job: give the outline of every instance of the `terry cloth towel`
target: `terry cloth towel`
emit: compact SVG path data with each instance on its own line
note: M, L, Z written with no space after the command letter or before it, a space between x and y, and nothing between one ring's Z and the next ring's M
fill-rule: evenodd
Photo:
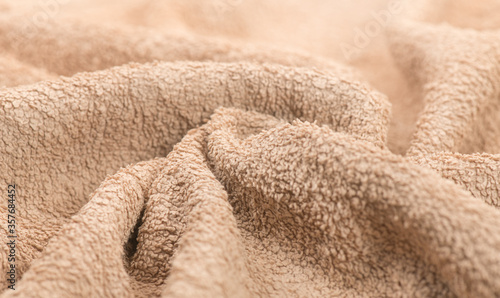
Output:
M111 0L107 5L97 6L98 1L56 0L34 6L31 0L23 4L0 0L0 211L0 297L500 297L500 40L499 3L473 5L466 1L417 1L406 3L405 10L391 10L396 1L336 3L324 0L300 1L181 1ZM326 12L339 15L336 44L356 49L357 55L348 57L333 48L326 56L321 44L307 42L315 39L330 48L329 33L317 29L331 22ZM295 17L304 14L305 31L297 30ZM272 24L284 35L279 37L263 27ZM376 20L381 36L369 30ZM43 7L47 18L40 18Z

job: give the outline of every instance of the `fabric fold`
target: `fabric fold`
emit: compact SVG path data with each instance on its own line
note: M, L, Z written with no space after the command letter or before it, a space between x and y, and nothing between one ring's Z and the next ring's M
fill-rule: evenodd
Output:
M41 256L34 262L23 276L22 281L17 290L4 293L3 297L133 297L128 277L123 264L124 246L134 225L138 218L151 184L157 173L165 163L165 159L158 159L148 162L144 162L123 169L114 175L107 178L91 196L91 200L58 231L46 246Z
M402 69L408 73L409 78L421 86L423 94L424 108L418 120L415 134L407 154L414 155L446 151L466 153L485 152L496 154L500 152L500 124L498 118L500 110L500 42L497 31L480 31L454 28L448 25L433 25L407 21L402 21L394 24L388 34L391 51Z
M500 272L500 262L496 250L500 243L498 210L475 202L469 193L429 169L415 165L383 148L329 128L297 120L290 124L270 116L231 108L217 109L208 123L189 132L166 157L126 168L105 180L86 205L64 225L24 276L16 296L25 297L37 293L70 294L74 297L128 295L139 297L158 296L170 297L215 296L332 296L338 294L368 296L375 291L383 295L447 296L494 297L500 292L497 282ZM137 243L129 259L123 246L138 220ZM46 280L49 275L54 277L52 284ZM84 290L86 283L95 285ZM100 283L113 284L109 288ZM138 221L144 203L142 218Z
M322 267L324 272L338 272L330 275L332 284L353 289L353 294L369 296L369 288L376 290L387 287L389 296L402 290L401 284L405 285L402 292L426 296L461 294L469 296L496 296L499 290L496 281L499 270L495 248L499 245L497 237L492 235L497 228L498 212L485 205L477 205L468 194L452 183L441 179L436 173L410 164L388 152L338 133L306 123L295 122L240 141L231 135L228 128L215 132L209 140L209 151L218 165L213 171L235 195L235 210L245 210L249 213L243 222L247 223L257 219L254 223L262 234L279 239L281 249L298 244L303 255L288 251L288 256L294 255L299 263L309 259L312 265ZM390 284L390 276L407 277L399 286ZM272 210L255 215L254 206L267 206ZM370 272L381 279L363 279L364 272ZM427 288L421 284L412 288L421 279L432 285ZM477 234L469 227L481 225ZM452 230L457 238L448 238L448 232ZM472 262L465 261L473 256L480 258ZM254 201L249 201L248 194L254 194ZM382 270L374 274L374 270Z
M159 3L147 0L108 1L92 8L99 1L25 1L4 3L0 0L0 189L0 272L0 297L475 297L500 297L500 43L493 5L458 1L445 13L443 3L378 0L372 3L289 2L193 1L171 0ZM288 48L291 44L302 45L311 52Z
M454 28L448 25L433 25L408 21L393 24L388 34L390 46L396 61L407 74L409 80L416 83L422 90L424 108L419 117L411 145L406 155L410 160L438 171L443 176L461 185L475 197L497 207L500 196L499 184L500 178L499 158L500 146L500 124L498 116L500 112L500 44L497 31L482 31Z
M336 130L349 132L384 147L390 107L383 95L359 83L346 81L311 70L272 65L179 62L173 63L133 64L95 73L83 73L73 77L4 90L0 93L3 116L0 120L5 152L9 157L0 166L0 175L5 181L15 177L17 184L22 185L23 196L19 203L20 219L26 223L22 230L43 221L49 223L37 228L42 235L30 234L28 239L35 239L43 247L64 221L79 210L87 201L89 195L106 176L128 164L166 155L188 130L203 124L217 106L232 106L268 113L289 120L297 118L327 124ZM19 256L19 264L23 267L39 254L39 249L28 242L24 244L27 252ZM44 183L32 183L39 179Z
M439 152L421 157L410 157L410 159L418 164L431 168L439 173L445 178L451 179L457 184L462 186L470 192L475 197L481 199L487 203L498 208L500 205L500 155L482 154L464 154L444 152Z

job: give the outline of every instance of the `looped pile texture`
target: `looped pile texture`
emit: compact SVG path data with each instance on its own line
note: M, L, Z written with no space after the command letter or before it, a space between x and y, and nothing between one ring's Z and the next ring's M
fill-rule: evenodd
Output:
M16 290L7 288L11 283L5 278L0 279L1 297L368 297L500 297L500 31L439 23L440 14L426 16L426 1L418 1L422 14L404 14L386 26L382 49L376 45L350 66L308 52L273 46L153 28L134 27L130 17L127 25L99 25L73 20L49 20L33 32L25 29L19 6L0 6L0 133L0 189L2 197L7 198L9 184L16 184ZM385 78L374 79L375 68L361 65L364 60L376 66L377 55L386 55L394 80L406 89L384 95ZM0 239L3 244L11 240L7 222L9 210L6 199L0 205ZM0 246L0 272L8 272L13 264L8 245ZM141 8L150 13L161 6L144 1L135 1ZM179 11L190 5L168 2ZM238 14L237 2L225 14Z

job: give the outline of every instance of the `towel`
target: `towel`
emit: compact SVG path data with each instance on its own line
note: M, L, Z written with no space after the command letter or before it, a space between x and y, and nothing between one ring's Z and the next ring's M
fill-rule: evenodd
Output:
M1 297L481 297L500 297L500 43L499 2L373 0L369 1L262 1L258 0L162 1L29 0L20 2L0 1L0 181Z

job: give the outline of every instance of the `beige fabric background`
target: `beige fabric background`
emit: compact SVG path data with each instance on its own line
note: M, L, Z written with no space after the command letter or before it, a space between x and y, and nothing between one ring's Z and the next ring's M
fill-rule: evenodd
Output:
M279 1L237 0L185 1L129 1L35 0L31 1L0 1L0 191L6 199L8 183L17 184L17 290L7 290L6 278L1 279L2 297L244 297L248 296L301 297L360 296L395 297L500 297L500 1L373 1L347 0ZM7 199L1 203L1 243L7 242ZM7 272L7 246L2 246L1 272Z

